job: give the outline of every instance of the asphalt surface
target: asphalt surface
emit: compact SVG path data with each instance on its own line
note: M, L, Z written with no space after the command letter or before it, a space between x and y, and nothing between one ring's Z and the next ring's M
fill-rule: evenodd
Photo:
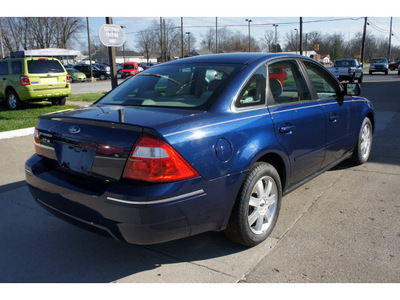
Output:
M34 152L32 134L23 137L0 139L0 170L0 227L2 231L0 247L0 283L77 283L140 282L159 283L163 282L176 283L290 283L400 283L400 174L400 78L395 71L388 75L365 75L362 85L362 95L372 100L376 110L376 128L370 160L366 164L356 167L346 162L312 180L283 198L280 216L272 235L263 243L253 248L240 247L226 239L222 233L208 233L172 242L151 246L139 246L125 244L81 230L49 214L36 204L29 192L24 180L24 163Z

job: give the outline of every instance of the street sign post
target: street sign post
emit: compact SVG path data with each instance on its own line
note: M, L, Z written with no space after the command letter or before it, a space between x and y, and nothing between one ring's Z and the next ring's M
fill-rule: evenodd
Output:
M124 44L125 40L125 34L121 26L112 24L104 24L100 27L99 32L100 41L103 43L102 44L108 47L120 47Z

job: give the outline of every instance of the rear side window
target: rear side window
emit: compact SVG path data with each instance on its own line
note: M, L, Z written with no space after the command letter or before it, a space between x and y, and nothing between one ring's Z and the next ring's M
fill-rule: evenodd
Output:
M255 74L254 73L243 89L239 95L238 99L235 104L237 108L241 108L260 105L265 105L266 81L266 66L262 66Z
M21 74L22 72L22 62L20 61L13 61L11 62L12 72L14 74Z
M28 60L27 65L28 63L28 73L32 74L49 73L61 73L65 72L62 66L59 61L53 60Z
M0 62L0 75L7 75L8 73L8 62Z

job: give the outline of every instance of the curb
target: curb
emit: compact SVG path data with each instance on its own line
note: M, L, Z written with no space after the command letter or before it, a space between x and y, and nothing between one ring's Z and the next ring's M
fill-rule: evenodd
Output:
M15 130L3 132L0 132L0 140L3 139L8 139L18 137L26 136L34 133L34 127L29 127L31 128L27 128Z

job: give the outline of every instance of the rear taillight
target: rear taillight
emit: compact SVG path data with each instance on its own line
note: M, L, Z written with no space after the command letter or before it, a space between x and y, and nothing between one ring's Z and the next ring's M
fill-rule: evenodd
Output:
M39 120L34 130L34 145L36 154L41 155L42 155L42 149L40 145L39 130L39 125L40 121Z
M129 179L151 182L169 182L178 181L191 178L198 177L199 175L182 156L178 153L166 142L156 137L147 134L143 134L139 138L134 147L129 157L123 173L123 177Z
M30 81L28 76L20 76L20 80L22 85L27 86L25 85L30 85Z
M68 75L66 75L66 81L67 83L71 83L70 80L70 76Z
M352 71L351 68L349 68L348 71L349 75Z

